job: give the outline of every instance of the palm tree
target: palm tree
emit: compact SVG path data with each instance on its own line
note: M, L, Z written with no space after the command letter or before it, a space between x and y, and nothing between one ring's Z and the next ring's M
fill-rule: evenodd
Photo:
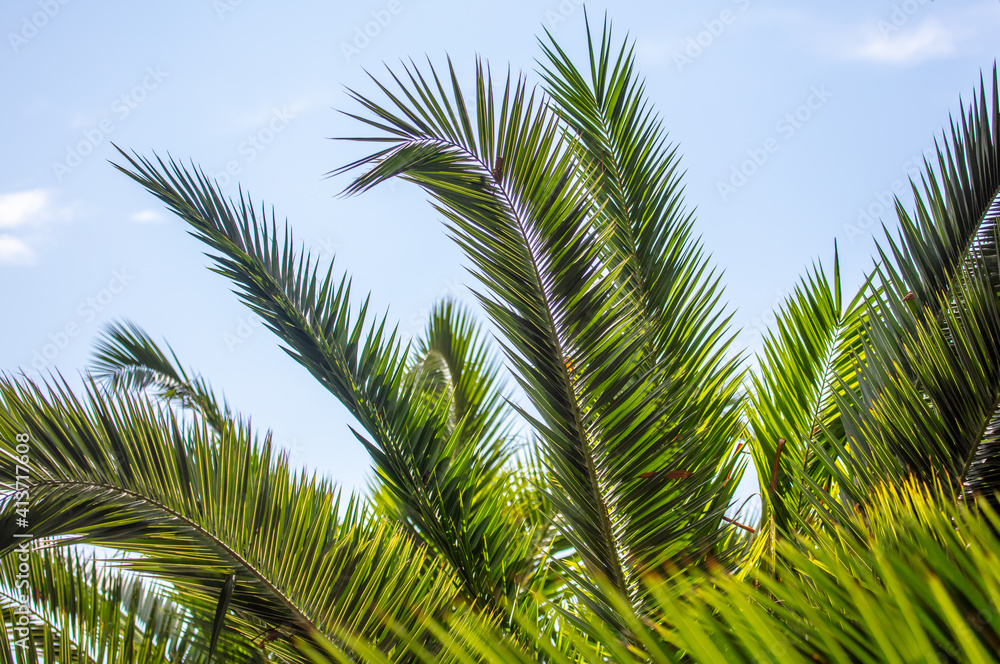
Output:
M743 371L719 280L683 203L678 153L647 101L629 43L617 46L607 23L597 35L588 28L589 62L579 68L551 36L542 41L541 88L477 62L474 91L466 92L453 69L407 65L374 82L381 100L351 92L375 152L334 172L354 177L345 193L357 194L397 177L424 189L472 266L475 297L498 332L498 355L470 312L450 301L434 307L424 333L409 344L352 292L350 280L296 245L290 230L247 194L229 200L199 168L123 152L118 168L166 204L210 250L215 268L305 368L348 409L377 473L367 496L344 496L327 481L289 468L288 459L194 372L133 323L112 324L100 338L82 395L55 378L41 384L7 375L0 380L0 445L6 494L1 515L5 642L0 652L17 661L427 661L994 661L1000 649L1000 586L995 492L1000 488L1000 261L995 236L1000 210L1000 107L997 72L939 145L938 165L927 163L913 215L897 204L901 232L880 248L876 268L852 298L844 295L836 252L831 273L817 264L783 306L752 372ZM759 524L734 520L732 498L750 457L756 469L763 503ZM83 544L119 551L110 565L66 547ZM510 374L527 401L517 406L504 376ZM29 559L30 582L20 586L21 555Z

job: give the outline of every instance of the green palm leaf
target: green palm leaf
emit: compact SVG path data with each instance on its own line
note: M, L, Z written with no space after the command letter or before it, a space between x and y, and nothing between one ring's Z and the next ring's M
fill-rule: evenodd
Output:
M324 273L308 253L297 254L289 229L280 238L272 216L256 212L245 196L237 203L224 201L217 187L199 172L189 173L177 164L127 157L131 169L121 168L192 226L192 233L215 251L216 271L233 280L242 298L285 343L285 350L345 405L369 437L354 431L374 460L380 479L397 502L405 505L405 516L415 533L446 561L462 580L466 596L503 615L505 598L517 596L521 572L531 563L530 533L504 515L503 484L496 480L508 451L500 444L467 445L468 440L483 433L484 441L499 441L490 431L476 431L478 425L494 426L492 405L482 404L487 421L465 418L455 426L448 425L452 409L449 400L420 398L422 387L407 372L408 351L402 347L395 332L387 332L385 318L369 325L366 299L352 321L351 285L346 277L335 281L332 264Z
M109 561L100 561L93 556L56 549L31 549L8 553L0 563L0 595L5 622L4 636L8 637L7 661L48 661L68 664L86 662L165 664L171 662L208 663L209 645L206 632L210 626L201 622L169 592L134 575L124 575ZM235 632L228 631L221 640L216 653L224 660L264 662L263 655Z
M410 624L420 612L444 615L455 594L452 578L392 524L378 523L353 499L344 504L328 482L290 471L286 457L272 457L269 438L259 444L246 425L230 422L218 435L199 423L184 425L168 410L158 409L141 397L101 392L92 384L82 402L64 386L50 386L46 391L30 382L0 381L0 433L6 442L26 433L30 438L31 477L29 482L31 535L36 539L97 544L141 555L121 560L121 566L169 581L211 621L227 578L237 575L230 606L234 626L250 639L259 631L282 637L269 646L294 660L298 641L315 642L338 630L367 634L376 641L391 638L383 625L388 617ZM8 496L0 513L0 544L6 552L16 547L16 493ZM19 457L13 444L3 444L2 476L14 478Z
M625 261L608 247L608 229L597 223L594 172L574 157L558 115L521 80L506 79L498 98L487 70L478 65L473 117L453 70L446 86L432 69L426 77L415 66L394 77L398 90L377 84L390 101L385 107L358 94L353 95L371 116L358 119L377 130L388 147L339 171L366 169L347 189L358 193L396 175L417 183L431 194L455 238L468 255L485 290L477 295L505 339L504 348L513 372L539 415L520 411L538 430L553 483L550 499L564 521L564 531L592 578L576 577L590 597L600 594L597 578L639 601L639 577L673 559L701 559L726 537L717 528L728 502L717 444L708 443L733 432L735 419L698 417L714 411L692 412L688 405L709 393L729 398L724 380L705 385L661 380L647 353L654 339L638 305L620 276Z
M902 227L900 242L890 241L890 251L882 251L877 280L869 292L863 345L858 359L859 385L842 392L839 403L849 440L850 478L830 464L832 471L841 474L841 486L849 502L864 502L868 489L884 480L899 481L911 473L927 482L939 481L955 496L981 492L989 496L1000 487L1000 463L997 456L998 401L996 348L996 298L1000 285L997 275L996 210L1000 193L1000 141L996 140L1000 124L1000 103L997 99L998 80L994 71L992 113L983 85L969 112L963 111L962 127L952 126L952 137L939 152L939 174L928 165L923 198L918 191L916 223L897 205Z
M762 507L760 537L771 541L757 545L773 552L774 536L789 537L815 522L815 503L834 492L835 474L830 470L847 442L836 394L857 387L856 363L865 321L868 284L864 284L852 300L844 302L838 256L836 250L831 279L821 265L816 265L785 300L777 314L776 328L765 337L757 368L751 373L751 387L746 409L750 450L757 470Z
M937 169L927 162L921 190L914 184L913 189L916 200L915 216L911 216L901 205L896 204L901 227L898 242L890 239L890 250L903 280L919 302L933 308L962 269L985 255L994 254L997 223L1000 216L1000 82L994 65L991 99L981 78L978 98L974 93L972 104L960 111L961 121L951 123L950 140L946 134L937 147ZM988 265L995 288L1000 289L1000 273L995 262Z
M996 555L1000 548L1000 517L988 508L942 501L940 492L909 481L898 487L880 487L870 497L871 511L850 517L850 527L808 537L799 535L779 543L775 569L749 583L727 574L692 574L669 583L648 579L654 613L636 614L624 597L614 603L633 637L633 644L623 644L617 632L591 615L578 622L579 629L564 629L557 640L539 632L536 652L520 650L488 625L472 620L451 631L440 652L421 656L423 662L595 662L676 664L687 662L757 664L761 662L804 664L817 661L842 664L888 662L987 663L1000 661L1000 570ZM369 645L370 661L389 661L377 648ZM347 661L330 651L329 658L314 661ZM519 616L530 626L531 617Z
M206 382L200 376L190 375L181 365L172 349L168 348L170 358L146 332L133 323L125 321L110 324L104 329L95 346L92 370L94 377L112 388L139 391L148 390L159 399L197 410L214 429L221 430L224 421L230 417L228 406L219 403Z

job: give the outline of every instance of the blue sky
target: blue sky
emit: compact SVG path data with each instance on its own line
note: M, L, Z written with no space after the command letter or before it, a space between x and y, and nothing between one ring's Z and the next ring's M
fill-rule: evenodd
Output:
M291 222L299 241L338 262L407 335L415 334L432 302L446 295L470 301L462 256L419 191L407 185L386 186L355 199L336 197L346 183L323 175L359 154L356 147L326 139L356 134L358 126L334 109L353 110L345 89L374 92L364 73L411 56L441 62L449 53L467 81L477 53L498 67L531 72L540 53L535 38L546 26L570 53L583 54L583 5L575 0L439 3L416 0L265 3L261 0L207 0L161 3L6 0L0 7L0 146L0 308L0 369L37 375L40 368L74 376L86 365L94 337L105 322L126 317L171 344L185 364L199 371L260 429L271 429L296 462L317 468L352 489L364 487L370 461L348 430L345 412L307 373L279 350L276 341L240 304L225 281L207 270L201 246L148 195L110 167L111 141L147 155L154 151L196 161L234 193L237 181ZM1000 50L1000 4L996 0L814 3L754 0L715 0L707 2L616 3L609 12L620 35L630 32L649 93L684 158L687 204L697 209L697 229L721 269L743 347L755 349L774 309L812 260L832 261L834 239L839 242L845 283L853 288L871 266L874 231L896 222L887 207L893 190L900 193L950 116L991 68ZM588 13L600 17L608 7L589 3Z

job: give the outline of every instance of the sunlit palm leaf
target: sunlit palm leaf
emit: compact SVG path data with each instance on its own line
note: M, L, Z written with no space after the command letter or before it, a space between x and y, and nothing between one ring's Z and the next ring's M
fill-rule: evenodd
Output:
M811 490L813 485L826 494L832 493L834 477L828 463L835 462L845 445L845 434L836 395L857 385L855 361L860 352L868 284L864 284L852 301L843 301L839 257L836 252L831 279L821 265L816 265L787 298L776 315L776 328L765 337L758 365L751 374L751 389L747 405L749 444L757 471L762 508L760 538L790 537L809 525L816 497ZM772 538L765 548L773 553L775 542Z
M388 638L384 625L387 615L411 624L418 613L439 614L448 610L455 590L450 576L435 565L426 552L390 524L376 523L354 499L342 506L339 494L326 482L290 471L286 457L272 457L269 439L259 444L245 424L229 423L219 435L200 425L184 426L172 414L130 394L106 394L92 385L81 402L62 384L43 390L30 382L0 382L0 438L12 442L17 434L28 434L32 472L29 480L31 533L35 539L60 537L142 554L121 560L122 566L166 579L184 593L187 606L198 605L211 621L225 580L234 573L238 579L230 605L236 626L249 639L258 631L277 635L271 648L294 655L288 644L295 636L309 641L339 629L368 634L376 640ZM0 544L6 552L18 545L14 494L7 496L0 517ZM3 443L2 476L14 478L19 457L13 444Z
M723 378L706 384L662 378L648 360L654 336L621 274L625 258L608 247L609 230L597 223L594 171L574 157L558 115L522 81L508 77L498 98L487 70L478 65L473 117L453 70L445 85L432 69L427 77L414 66L392 76L398 87L378 86L390 101L385 107L360 95L353 95L371 116L358 119L379 131L389 147L340 170L366 169L347 190L358 193L396 175L417 183L432 195L458 243L465 249L485 290L478 296L503 337L511 368L539 416L522 411L538 430L553 483L550 499L565 522L565 534L591 573L627 595L641 594L639 576L674 559L700 560L724 538L717 527L728 504L718 468L724 463L714 442L734 430L734 419L701 417L713 411L694 412L687 406L705 394L721 395L717 404L733 397ZM597 583L577 578L591 596L601 592Z
M465 583L465 594L502 615L504 598L518 593L518 577L531 558L530 533L504 516L502 488L495 480L507 452L502 446L466 445L467 440L478 435L476 420L449 427L450 403L419 398L420 385L408 378L406 359L409 351L402 347L395 332L387 332L385 318L369 324L366 299L352 321L351 285L347 277L335 281L332 265L323 272L309 253L297 253L288 228L281 239L273 215L256 212L246 196L235 202L224 200L218 188L199 171L188 172L176 163L154 162L126 155L130 168L121 169L152 192L192 227L192 233L215 251L216 271L234 281L244 302L257 313L284 343L287 351L343 403L368 435L355 432L373 458L381 480L397 501L406 506L406 518L415 524L415 532L436 551Z

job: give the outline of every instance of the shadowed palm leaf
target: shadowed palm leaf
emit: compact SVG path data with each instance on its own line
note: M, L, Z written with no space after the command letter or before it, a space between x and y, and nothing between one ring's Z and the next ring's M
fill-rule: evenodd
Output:
M190 612L167 591L134 575L126 577L117 572L112 561L101 561L92 556L55 549L38 549L24 555L8 554L0 564L0 593L6 625L3 635L14 637L3 645L15 662L44 661L62 664L91 663L119 663L166 664L172 662L209 663L211 623ZM236 632L227 629L216 646L213 661L265 662L264 655ZM19 566L27 561L27 574Z

